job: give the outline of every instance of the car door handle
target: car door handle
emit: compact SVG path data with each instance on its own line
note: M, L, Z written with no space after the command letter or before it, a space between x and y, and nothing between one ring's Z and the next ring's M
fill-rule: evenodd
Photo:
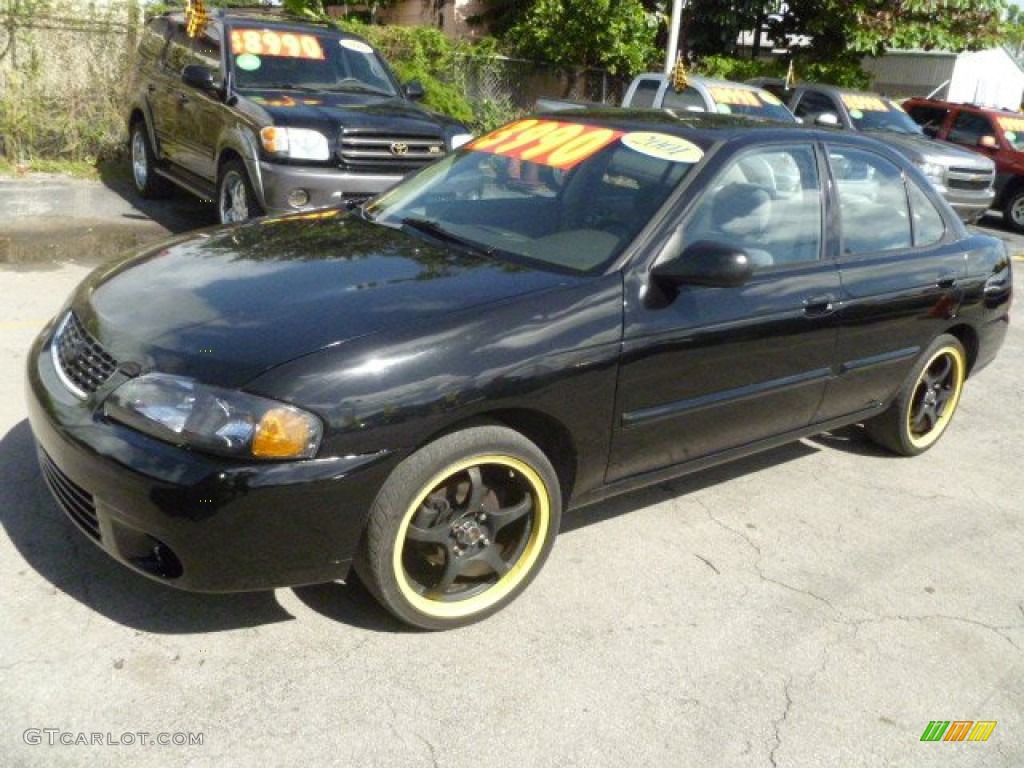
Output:
M835 311L835 304L836 298L832 293L809 297L803 303L803 311L806 316L812 316L816 317L828 315Z
M949 274L940 275L937 279L936 284L941 289L946 289L954 287L957 282L957 278L956 274L951 273Z

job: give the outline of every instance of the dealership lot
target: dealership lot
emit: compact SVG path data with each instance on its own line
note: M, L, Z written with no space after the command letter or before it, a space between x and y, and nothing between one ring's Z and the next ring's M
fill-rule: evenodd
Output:
M1016 470L1024 434L1024 322L1018 298L1009 337L997 361L968 383L957 420L936 448L915 460L882 454L853 430L826 435L569 514L544 572L516 603L484 623L443 635L408 632L385 615L359 586L329 585L242 595L192 595L150 583L107 558L61 516L41 481L23 405L21 367L34 334L102 255L186 227L193 210L181 199L143 212L90 186L68 193L66 184L52 180L49 193L21 189L19 214L0 224L0 579L7 592L0 605L1 754L9 765L250 765L262 759L285 765L590 766L1020 766L1024 761L1024 586L1020 573L1024 507ZM988 742L922 743L921 734L934 721L997 721ZM986 221L1010 243L1021 291L1024 242Z

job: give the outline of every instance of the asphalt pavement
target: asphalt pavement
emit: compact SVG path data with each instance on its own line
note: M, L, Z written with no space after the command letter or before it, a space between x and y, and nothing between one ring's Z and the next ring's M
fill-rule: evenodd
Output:
M22 371L31 338L93 266L115 252L212 221L210 206L181 195L159 204L139 202L120 181L86 182L36 177L0 181L0 655L0 764L7 766L286 766L603 767L633 766L1015 768L1024 765L1024 506L1019 467L1024 435L1024 319L1018 297L1008 338L998 360L968 383L955 423L935 448L917 459L894 458L874 448L855 428L827 434L569 514L543 573L513 605L481 624L440 635L408 631L386 616L360 586L336 584L240 595L190 595L144 580L101 553L58 510L41 481L24 409ZM922 742L931 721L994 721L985 742ZM1021 295L1024 243L990 217L985 228L1009 241Z

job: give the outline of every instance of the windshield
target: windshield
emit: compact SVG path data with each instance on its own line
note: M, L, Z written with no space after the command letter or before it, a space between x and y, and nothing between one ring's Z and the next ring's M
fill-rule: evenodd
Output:
M921 127L906 114L898 103L888 98L870 94L852 94L846 93L841 96L856 130L867 131L884 131L916 135L923 135Z
M1003 131L1003 136L1005 139L1015 151L1024 152L1024 118L1004 116L1000 116L996 118Z
M628 132L582 123L529 119L517 122L479 139L411 177L369 204L364 213L376 222L449 244L460 243L466 248L512 262L522 262L577 273L598 273L607 267L635 237L704 154L702 148L677 136L652 132Z
M716 105L716 111L722 114L736 114L776 120L791 123L796 122L795 117L782 103L779 99L765 90L734 87L718 86L711 86L708 90Z
M330 33L249 28L233 28L230 33L230 47L235 87L239 89L263 89L349 91L372 93L390 96L396 95L395 85L383 62L369 45L360 40Z

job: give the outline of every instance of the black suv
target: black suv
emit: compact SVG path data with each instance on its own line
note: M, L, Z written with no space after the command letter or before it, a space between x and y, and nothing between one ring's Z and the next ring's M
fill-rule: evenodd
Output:
M336 205L384 191L409 172L432 162L472 138L467 126L413 103L424 95L422 86L414 81L402 86L379 54L363 39L327 26L251 12L228 11L200 20L187 18L179 12L162 15L148 22L139 46L139 61L134 75L129 122L132 174L137 191L144 197L157 197L169 190L169 181L217 204L220 222L240 221L267 213L278 214Z

